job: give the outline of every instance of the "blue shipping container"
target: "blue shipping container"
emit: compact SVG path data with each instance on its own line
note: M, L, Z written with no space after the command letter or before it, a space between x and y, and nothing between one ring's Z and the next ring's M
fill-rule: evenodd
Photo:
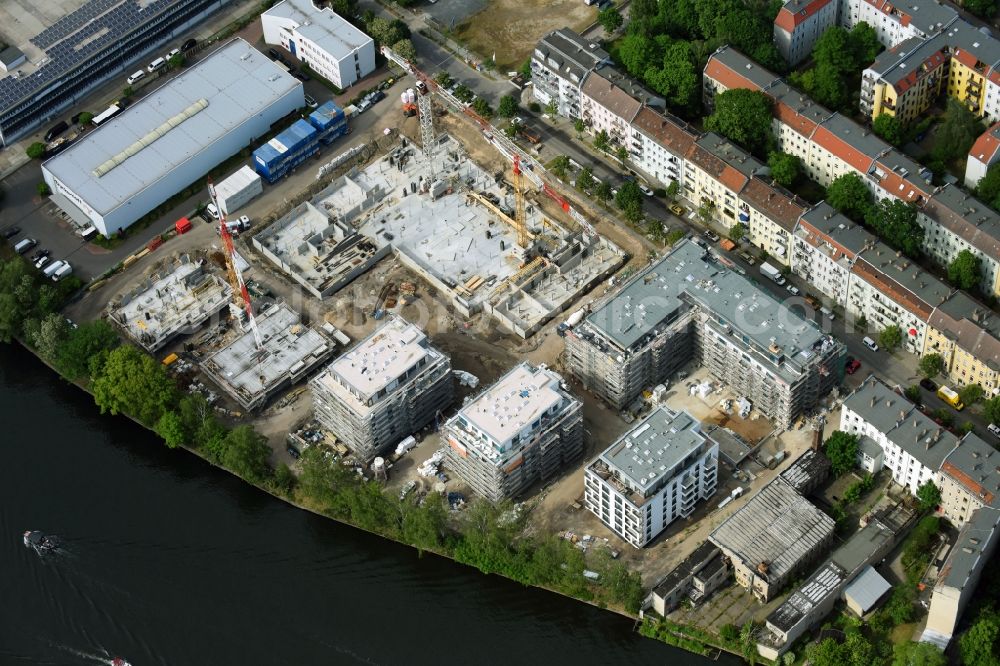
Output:
M300 119L265 144L254 151L253 160L256 171L271 183L283 177L287 172L318 151L318 131L309 123Z
M319 130L319 140L324 144L328 144L337 138L347 133L347 121L343 110L332 101L328 101L311 113L309 117L310 123Z

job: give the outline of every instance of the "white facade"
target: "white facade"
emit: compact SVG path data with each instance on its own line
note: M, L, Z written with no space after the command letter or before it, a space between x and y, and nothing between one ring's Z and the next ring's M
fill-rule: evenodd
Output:
M215 189L216 195L221 212L228 217L241 207L263 192L262 178L251 166L245 166L220 182Z
M280 45L318 74L340 88L347 88L375 70L375 49L373 39L328 8L319 9L309 0L284 0L262 14L261 19L265 43L272 45Z
M808 57L812 52L815 42L827 28L836 25L839 0L789 0L778 13L773 26L773 41L783 57L790 65L795 65Z
M675 519L689 517L699 502L715 494L718 469L718 444L701 436L699 423L686 413L675 414L663 408L656 408L634 428L617 441L585 469L584 498L586 507L616 533L632 545L640 549L653 539Z
M543 105L555 102L558 115L575 119L581 117L580 90L588 72L610 62L610 55L596 44L567 28L562 28L544 36L534 50L531 61L533 92L536 101Z
M899 19L897 13L888 13L894 11L892 6L887 2L872 3L865 0L846 0L842 20L846 26L851 27L861 22L868 23L875 31L879 41L888 48L912 37L923 37L927 34L920 30L916 24L908 20L904 22ZM880 7L887 7L888 11L883 11Z

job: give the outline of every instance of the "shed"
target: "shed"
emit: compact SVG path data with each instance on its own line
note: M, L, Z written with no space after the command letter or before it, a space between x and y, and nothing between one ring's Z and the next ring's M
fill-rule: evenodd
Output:
M178 235L186 233L191 230L192 226L190 220L186 217L182 217L175 222L175 228Z
M15 47L10 46L0 52L0 66L5 72L9 72L25 62L26 58L25 54Z
M862 571L844 590L843 595L846 604L850 610L859 616L862 616L872 609L885 594L891 589L891 585L869 564Z

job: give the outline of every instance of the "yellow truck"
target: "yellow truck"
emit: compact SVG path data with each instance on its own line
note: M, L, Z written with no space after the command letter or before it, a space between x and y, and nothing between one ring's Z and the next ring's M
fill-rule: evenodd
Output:
M949 387L941 385L937 391L937 396L957 410L960 411L966 406L962 402L958 393Z

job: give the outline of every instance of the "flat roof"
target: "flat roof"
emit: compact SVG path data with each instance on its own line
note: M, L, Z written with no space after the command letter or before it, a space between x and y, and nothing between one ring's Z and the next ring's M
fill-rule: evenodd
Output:
M719 548L708 540L704 541L661 580L653 589L654 594L664 597L674 590L678 584L682 583L705 566L714 558L721 555Z
M558 374L545 368L533 366L522 361L460 410L457 415L489 440L493 449L499 448L500 452L505 453L515 448L512 438L521 433L534 431L533 424L551 410L557 410L569 402L569 396L559 387L562 379Z
M992 507L982 507L974 511L970 519L962 529L943 566L936 586L947 586L959 589L963 589L972 574L986 565L985 553L991 550L991 542L1000 538L1000 509Z
M350 55L356 50L373 39L329 8L318 9L310 0L284 0L266 11L262 16L274 16L288 19L296 23L296 31L316 44L335 59L340 60Z
M888 440L932 470L937 471L946 457L958 443L958 438L924 414L907 398L898 394L871 374L844 402L843 406L858 414L878 431L884 433Z
M558 70L561 75L579 82L590 70L610 61L610 55L594 41L584 38L570 28L561 28L544 35L535 48L536 56L547 61L546 65Z
M779 476L766 485L745 505L714 530L709 538L719 546L735 554L749 567L756 568L761 561L768 564L768 576L781 577L790 571L833 533L835 522L801 495L786 481Z
M818 479L821 483L828 475L832 464L824 454L812 449L808 449L786 469L781 473L781 477L785 479L796 491L801 493Z
M283 304L275 304L256 317L257 324L263 343L263 351L258 352L255 337L249 329L220 350L210 356L204 363L209 372L231 393L238 396L241 402L251 402L264 396L291 375L299 372L300 363L307 367L323 360L333 351L332 345L318 332L303 325L298 314Z
M439 352L429 345L423 331L400 317L392 317L382 325L331 364L327 370L336 376L341 384L364 403L380 391L387 389L428 356L441 356Z
M249 119L258 115L290 91L301 87L301 83L245 41L237 38L224 45L203 60L152 92L117 116L84 135L65 151L45 162L42 166L102 215L113 211L175 170L184 168L185 163ZM129 157L126 152L140 142L139 151ZM191 180L202 174L191 174Z
M685 412L674 412L662 407L657 407L601 454L598 459L603 462L633 490L644 496L662 479L672 477L688 456L699 451L706 441L699 431L700 423Z
M230 285L216 275L206 272L203 261L193 261L185 254L178 264L167 271L154 274L133 290L112 302L111 315L124 329L127 334L148 350L155 350L164 344L173 335L186 329L192 330L225 306L231 297L232 291Z
M785 362L770 365L776 373L787 378L797 377L800 369L817 356L817 350L829 340L816 324L754 284L748 279L722 266L703 247L686 240L677 244L670 253L638 274L613 297L598 307L586 319L587 323L623 349L628 349L656 331L661 324L686 305L682 297L700 305L743 335L747 342L766 352L774 345L780 346Z
M215 185L216 194L218 199L222 200L235 193L242 191L253 182L261 180L261 176L249 165L244 165L243 167Z

